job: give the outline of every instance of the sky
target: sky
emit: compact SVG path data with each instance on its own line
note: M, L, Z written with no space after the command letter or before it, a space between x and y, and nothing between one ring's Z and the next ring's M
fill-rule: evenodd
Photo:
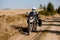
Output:
M40 4L44 5L48 6L46 5L50 2L55 6L53 7L58 8L59 5L60 7L60 0L0 0L0 9L7 9L5 8L12 9L19 9L30 8L34 7L39 8Z

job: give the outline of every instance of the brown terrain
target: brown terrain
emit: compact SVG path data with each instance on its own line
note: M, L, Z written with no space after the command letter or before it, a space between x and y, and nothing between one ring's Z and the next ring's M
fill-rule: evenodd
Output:
M40 15L39 17L41 18L42 22L42 26L40 28L38 25L37 29L37 32L32 32L31 35L27 35L27 28L28 30L27 21L27 16L26 18L25 13L31 11L30 9L23 9L19 10L0 10L0 40L60 40L60 15L58 14L52 16L48 16ZM37 11L39 11L38 9Z

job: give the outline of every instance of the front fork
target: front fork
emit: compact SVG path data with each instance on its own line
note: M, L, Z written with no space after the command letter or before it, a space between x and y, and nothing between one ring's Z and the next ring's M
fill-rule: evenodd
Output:
M36 31L37 29L37 23L35 22L31 23L29 23L28 26L28 33L31 34L31 31Z
M33 23L29 23L28 26L28 32L30 35L33 27Z
M36 31L37 29L37 23L35 21L33 24L33 31Z

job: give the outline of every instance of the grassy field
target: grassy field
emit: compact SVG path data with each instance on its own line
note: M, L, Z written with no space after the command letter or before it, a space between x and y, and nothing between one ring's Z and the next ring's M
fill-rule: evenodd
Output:
M30 11L32 10L26 9L23 9L19 10L0 10L0 40L5 40L11 36L17 33L19 31L15 28L18 27L27 27L27 16L26 18L25 13ZM45 16L41 15L41 19L45 19ZM37 11L39 11L38 9Z
M0 38L3 38L1 39L0 40L5 40L4 35L6 38L6 34L8 36L10 36L16 33L17 32L19 31L14 28L17 27L26 27L27 25L27 20L26 22L27 19L24 14L18 14L14 15L1 15L0 18Z
M27 16L26 18L25 13L31 11L31 9L22 9L18 10L0 10L0 40L5 40L9 37L13 35L18 32L18 30L14 28L17 27L27 27ZM37 9L37 11L38 11L38 10Z

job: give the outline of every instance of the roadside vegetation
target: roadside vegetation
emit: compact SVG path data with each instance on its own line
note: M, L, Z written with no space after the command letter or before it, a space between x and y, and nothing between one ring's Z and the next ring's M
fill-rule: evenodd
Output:
M57 11L60 15L60 5L57 10Z
M54 5L50 2L46 5L48 6L44 5L43 7L41 3L39 9L43 9L43 11L39 11L39 15L40 14L47 16L52 16L57 13L59 13L60 15L60 7L59 5L58 9L54 9Z

